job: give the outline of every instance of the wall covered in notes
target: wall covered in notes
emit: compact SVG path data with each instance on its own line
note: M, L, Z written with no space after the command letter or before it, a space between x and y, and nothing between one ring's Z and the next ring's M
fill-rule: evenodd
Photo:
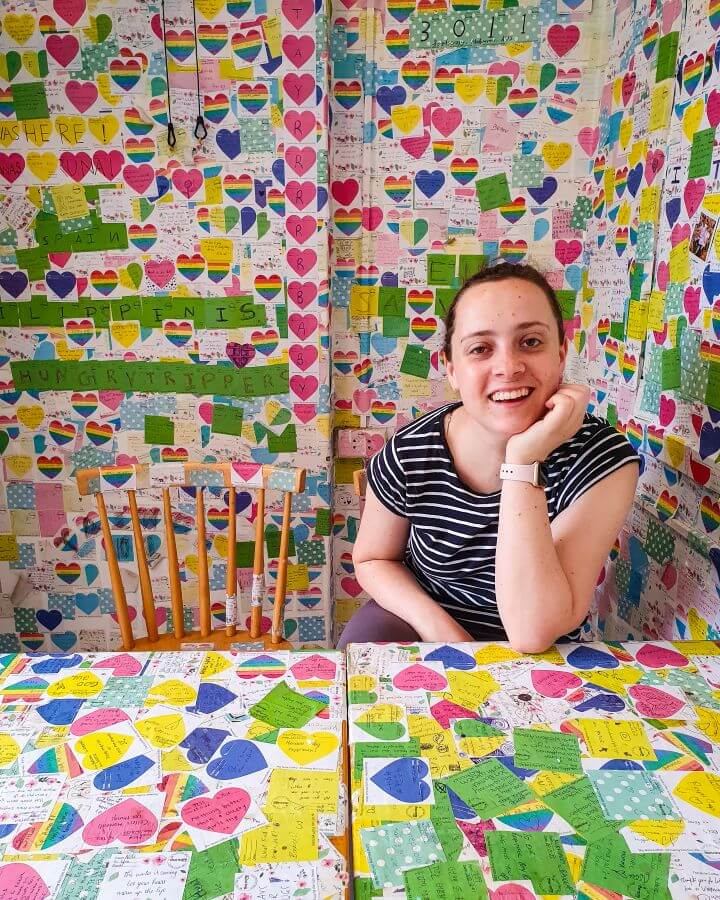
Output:
M720 204L718 176L720 156L715 147L715 131L720 118L720 11L716 3L693 1L619 5L601 99L599 148L593 163L586 245L590 278L578 306L585 339L584 359L602 413L617 423L644 458L638 501L599 591L600 622L608 636L717 637L720 631L718 526L720 522L718 455L720 448L719 340L720 336L720 232L716 228Z
M327 243L323 221L327 207L326 17L315 0L167 0L164 5L144 0L9 0L0 12L0 442L3 482L0 495L0 649L101 649L118 645L109 580L92 503L79 501L72 476L76 468L109 464L238 458L307 466L309 488L294 504L286 636L301 644L321 644L329 638L329 415ZM215 625L223 622L228 496L219 489L206 500ZM160 503L153 498L141 501L161 632L171 627ZM196 619L197 561L193 499L182 494L175 518L188 626ZM110 509L113 532L134 603L138 593L128 508L120 493ZM252 561L242 543L240 559L244 625ZM239 523L249 531L253 510L248 493L238 498ZM269 595L278 535L268 533Z

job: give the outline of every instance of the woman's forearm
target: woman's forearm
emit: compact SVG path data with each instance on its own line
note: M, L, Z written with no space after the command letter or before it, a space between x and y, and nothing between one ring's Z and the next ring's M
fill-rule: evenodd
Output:
M502 486L495 573L496 599L505 630L512 645L519 651L531 653L544 651L562 634L577 626L572 592L554 546L544 491L526 482L505 480Z
M422 589L408 568L401 561L380 559L361 562L355 565L355 577L362 587L378 604L407 622L424 641L472 641L472 636L464 629Z

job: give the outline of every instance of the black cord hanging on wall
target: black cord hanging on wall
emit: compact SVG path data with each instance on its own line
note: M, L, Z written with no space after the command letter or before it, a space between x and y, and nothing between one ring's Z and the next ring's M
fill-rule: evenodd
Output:
M194 132L195 139L203 140L207 137L208 132L202 112L200 92L199 69L198 44L196 14L195 0L192 0L193 20L193 32L195 45L196 92L198 112Z
M163 33L163 42L165 66L167 107L168 111L167 140L169 147L174 148L176 144L176 135L172 118L171 99L169 83L169 72L166 27L165 0L161 0L162 27Z

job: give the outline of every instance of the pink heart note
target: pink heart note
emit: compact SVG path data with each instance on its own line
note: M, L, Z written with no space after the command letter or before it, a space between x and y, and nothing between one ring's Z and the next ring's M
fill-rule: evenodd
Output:
M40 875L29 865L22 863L11 863L6 865L0 865L0 897L5 897L14 900L41 900L51 895L48 887Z
M147 843L156 832L158 827L158 819L149 809L134 799L128 798L88 822L83 831L83 840L89 845L95 847L108 846L116 840L128 846L135 846Z
M181 814L182 820L188 825L202 830L226 834L233 834L237 827L243 820L250 806L250 796L245 790L238 788L228 788L220 790L214 797L196 797L184 805Z
M582 680L578 676L571 672L538 669L531 672L531 680L536 691L544 696L552 698L561 698L565 696L568 690L576 688L582 684Z
M426 664L416 663L403 669L394 676L393 685L400 690L410 691L421 690L433 692L446 690L449 685L444 674Z
M636 659L640 664L649 668L661 668L666 666L677 667L683 667L688 665L688 659L684 655L673 649L663 647L653 644L644 644L636 654Z
M105 708L101 709L97 709L77 719L72 725L70 731L73 736L83 736L91 733L125 721L130 721L130 717L125 711L118 708Z
M336 664L330 659L319 654L312 654L291 667L291 671L295 678L299 680L306 680L314 678L324 680L329 680L335 677L336 669Z

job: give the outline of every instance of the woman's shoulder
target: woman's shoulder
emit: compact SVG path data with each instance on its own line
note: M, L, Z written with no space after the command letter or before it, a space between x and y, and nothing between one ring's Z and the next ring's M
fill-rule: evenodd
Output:
M388 440L388 443L392 442L396 449L415 446L420 442L431 440L435 442L442 443L440 424L444 414L458 403L447 403L418 417L396 430Z
M546 461L549 470L567 470L577 466L585 467L592 461L595 467L607 463L611 468L615 468L620 460L628 462L634 459L639 460L639 455L623 432L619 430L608 420L587 411L581 426L573 437L556 448Z

